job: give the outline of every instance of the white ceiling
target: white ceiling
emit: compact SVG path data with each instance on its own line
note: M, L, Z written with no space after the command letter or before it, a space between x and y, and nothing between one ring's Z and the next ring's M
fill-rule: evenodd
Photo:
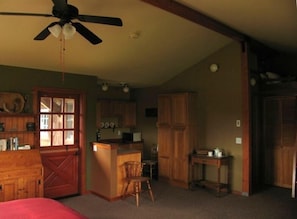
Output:
M160 85L231 42L231 39L208 29L139 0L91 0L85 1L69 0L68 3L78 7L80 14L117 17L121 18L123 22L123 27L119 27L99 24L82 23L89 29L103 40L102 44L92 45L77 33L72 40L66 40L65 61L64 68L61 64L61 44L59 39L50 36L43 41L34 41L33 38L50 23L58 20L57 18L43 17L13 16L0 16L0 26L2 30L0 36L0 65L6 65L53 71L63 71L77 74L94 75L101 81L106 81L116 83L125 82L135 87L146 87ZM190 7L211 17L233 28L278 50L287 51L297 54L297 12L295 0L251 0L247 1L237 0L179 0L178 2ZM18 12L51 14L53 4L51 0L0 0L0 12ZM137 39L130 37L134 34L139 35Z

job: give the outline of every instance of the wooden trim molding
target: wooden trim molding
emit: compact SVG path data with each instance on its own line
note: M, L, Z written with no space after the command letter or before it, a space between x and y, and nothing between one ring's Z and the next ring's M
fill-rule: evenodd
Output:
M247 41L248 37L247 36L228 26L197 11L184 5L172 0L142 0L142 1L155 6L172 13L182 17L200 25L231 38L236 41L242 42L243 41Z
M247 196L249 196L251 192L251 156L250 133L250 128L251 124L250 113L250 95L249 88L250 90L249 83L248 58L247 43L242 43L241 59L242 65L242 116L243 120L242 133L243 144L242 145L242 181L242 195Z

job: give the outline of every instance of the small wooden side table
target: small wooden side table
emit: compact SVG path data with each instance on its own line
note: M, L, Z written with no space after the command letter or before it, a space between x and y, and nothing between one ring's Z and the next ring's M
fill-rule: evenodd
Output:
M191 174L191 188L194 188L195 185L197 185L211 188L216 190L218 196L219 195L220 195L223 190L227 193L231 192L230 191L231 165L231 156L227 156L219 157L211 156L213 157L202 155L191 155L190 157L191 169L192 169ZM205 165L209 165L217 167L217 178L216 182L213 182L205 179ZM221 180L221 167L223 166L227 166L227 182L222 183ZM202 165L201 179L194 179L195 166L197 166L198 165Z

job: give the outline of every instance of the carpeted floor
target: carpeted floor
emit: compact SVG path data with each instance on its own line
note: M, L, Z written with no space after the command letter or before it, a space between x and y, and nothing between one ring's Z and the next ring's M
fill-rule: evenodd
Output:
M157 219L162 218L167 219L246 219L293 219L297 218L297 199L291 199L291 190L274 187L270 187L260 192L249 197L231 194L221 197L217 197L210 190L198 188L193 191L170 186L165 183L157 181L153 181L153 189L155 197L155 203L152 203L147 193L142 193L140 201L140 206L136 208L134 196L126 199L113 202L109 202L92 194L61 199L59 201L83 214L91 219L139 219Z

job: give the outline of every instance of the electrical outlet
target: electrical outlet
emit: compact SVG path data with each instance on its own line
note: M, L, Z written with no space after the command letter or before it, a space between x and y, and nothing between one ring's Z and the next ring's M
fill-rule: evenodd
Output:
M242 144L242 139L240 137L236 137L235 142L237 144Z
M241 125L241 124L240 120L236 120L236 127L240 127Z

